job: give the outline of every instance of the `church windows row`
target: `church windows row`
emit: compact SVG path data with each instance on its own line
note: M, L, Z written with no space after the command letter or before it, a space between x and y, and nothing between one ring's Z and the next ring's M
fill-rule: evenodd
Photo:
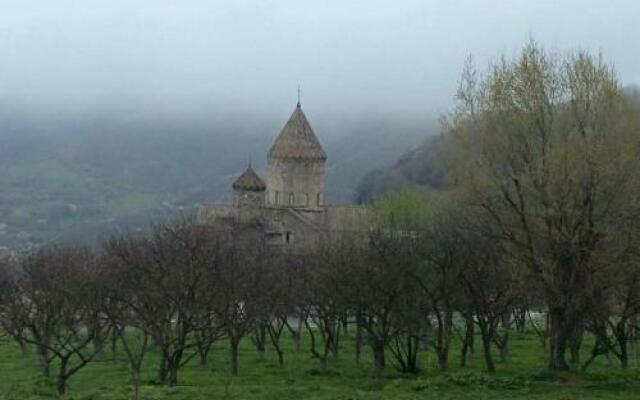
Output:
M296 196L294 192L289 192L287 202L284 202L279 191L274 191L273 196L269 196L271 200L271 204L276 205L295 205L310 206L310 197L308 193L304 193L300 194L302 202L296 204ZM322 206L322 193L316 193L315 206Z

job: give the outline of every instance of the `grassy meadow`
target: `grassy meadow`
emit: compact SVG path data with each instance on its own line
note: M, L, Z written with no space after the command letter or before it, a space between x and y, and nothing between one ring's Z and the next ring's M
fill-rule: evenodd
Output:
M538 339L533 333L512 335L512 352L508 362L498 363L496 372L492 374L484 373L478 339L476 354L468 368L459 367L457 342L453 347L451 355L451 371L445 375L437 371L433 351L424 351L420 357L422 372L416 375L402 375L395 369L388 353L388 367L382 388L375 385L371 377L371 357L366 348L360 366L355 365L352 338L343 338L338 359L331 361L327 371L323 373L318 370L319 362L311 357L306 342L296 353L289 337L282 338L286 346L285 366L279 367L275 352L268 350L266 359L261 361L250 340L243 340L240 356L240 374L236 377L230 376L227 342L217 342L212 349L207 367L201 367L195 358L180 371L179 386L172 388L156 385L153 381L158 360L157 353L151 351L145 362L139 394L139 399L278 399L333 399L337 400L360 399L471 399L475 400L488 399L640 399L640 376L639 359L634 350L630 369L622 371L614 358L601 357L585 372L571 372L553 375L545 370ZM133 399L134 394L124 353L117 352L114 356L109 349L70 379L66 399ZM52 366L52 378L44 379L35 365L33 353L22 354L17 344L4 339L0 343L0 399L43 399L56 398L55 385L55 366ZM583 357L587 357L590 343L585 343Z

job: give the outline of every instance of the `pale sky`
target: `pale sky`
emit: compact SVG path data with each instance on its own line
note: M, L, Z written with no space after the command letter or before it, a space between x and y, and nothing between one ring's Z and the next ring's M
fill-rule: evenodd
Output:
M237 110L286 116L295 104L298 84L302 86L302 104L314 114L377 112L417 114L440 114L450 108L465 57L471 53L481 66L502 55L513 56L531 36L551 50L566 51L585 49L600 53L614 65L623 83L640 83L640 0L509 1L343 0L310 1L296 0L215 1L209 0L0 0L0 104L68 113L107 109L181 116L217 114Z

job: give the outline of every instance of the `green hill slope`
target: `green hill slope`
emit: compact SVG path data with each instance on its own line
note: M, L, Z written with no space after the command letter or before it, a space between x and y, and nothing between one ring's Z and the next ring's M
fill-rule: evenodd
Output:
M111 232L121 229L136 229L146 226L151 219L171 213L193 211L202 202L230 202L230 183L242 172L250 155L258 171L264 176L265 154L280 128L278 121L267 121L262 124L230 118L225 122L205 123L142 120L112 117L64 119L5 113L0 116L0 246L17 247L25 244L58 241L78 241L93 243ZM360 118L343 123L325 124L332 132L323 133L323 123L317 124L316 129L329 156L327 167L327 200L336 203L350 202L353 198L357 184L370 169L387 167L409 147L425 136L421 129L424 123L382 120L361 125Z

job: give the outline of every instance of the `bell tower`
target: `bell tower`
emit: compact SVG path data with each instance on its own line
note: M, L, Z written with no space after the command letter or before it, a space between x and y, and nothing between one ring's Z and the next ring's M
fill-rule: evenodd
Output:
M268 153L267 162L267 205L271 207L282 207L319 209L324 206L324 194L325 164L327 156L308 121L298 101L295 109L276 139Z

